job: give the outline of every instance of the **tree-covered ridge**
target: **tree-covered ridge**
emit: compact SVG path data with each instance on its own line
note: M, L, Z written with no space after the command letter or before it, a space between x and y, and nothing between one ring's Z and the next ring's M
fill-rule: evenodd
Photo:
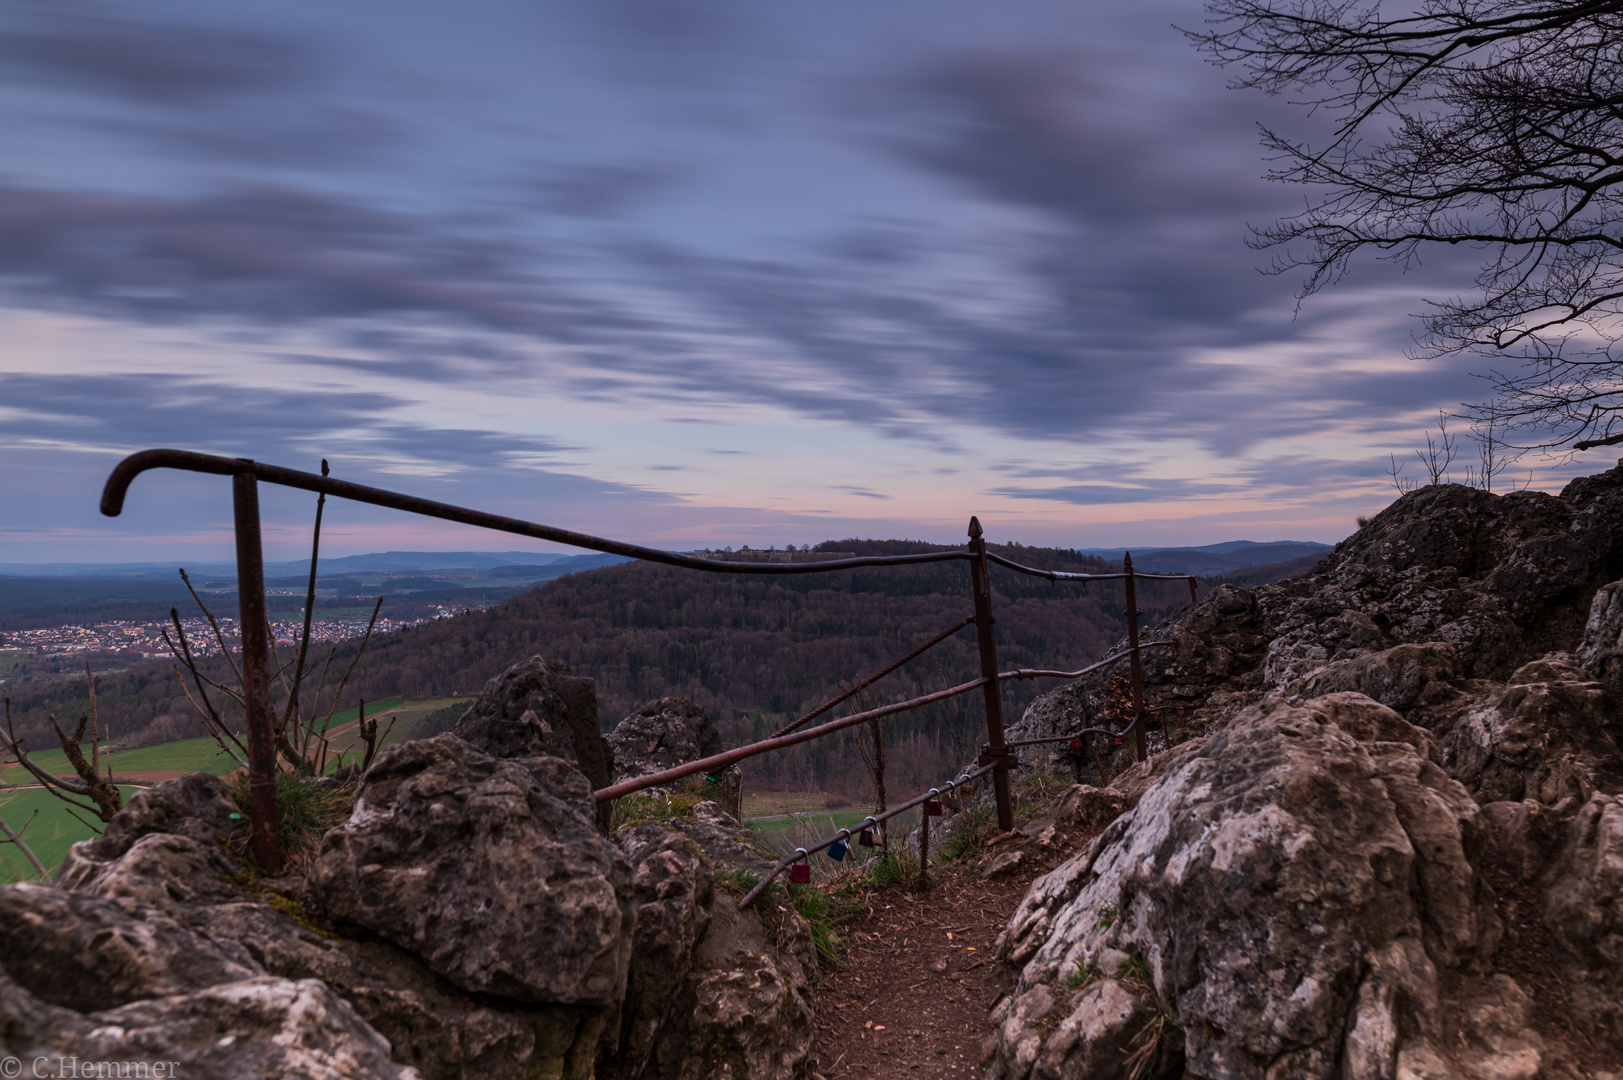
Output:
M669 695L684 697L710 712L730 744L758 738L838 692L844 679L870 673L971 613L968 564L954 562L777 577L722 575L634 562L563 577L490 609L436 621L373 640L350 681L343 704L398 695L414 700L474 693L490 678L525 656L543 653L596 680L601 717L607 728L645 701ZM1095 658L1125 633L1121 583L1058 584L992 568L997 636L1002 667L1077 667ZM953 752L952 733L973 749L984 732L979 694L890 720L899 785L933 776ZM103 714L115 718L115 734L146 727L169 738L192 735L190 711L166 665L152 665L101 681L97 690ZM888 702L965 681L979 674L974 632L968 628L874 688L875 699ZM854 748L834 738L756 760L751 782L840 786L859 768ZM1101 560L1069 551L1010 545L992 549L1019 562L1046 569L1100 573L1112 569ZM46 709L76 716L83 687L68 685L12 702L20 720L42 726ZM1147 626L1188 598L1183 583L1144 583L1139 594ZM943 548L912 541L841 540L818 546L817 553L899 554ZM1046 683L1014 682L1005 687L1006 712L1013 718ZM340 648L335 666L354 651L349 643Z

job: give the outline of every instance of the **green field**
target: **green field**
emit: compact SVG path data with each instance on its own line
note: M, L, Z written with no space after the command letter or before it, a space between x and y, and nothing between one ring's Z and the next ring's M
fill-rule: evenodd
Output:
M395 713L394 717L381 717L379 730L388 729L381 745L391 745L408 738L418 722L440 709L472 701L468 696L408 702L398 697L367 704L368 717L387 711ZM357 728L352 728L333 737L329 752L334 755L342 753L352 760L363 751L363 744ZM334 716L333 727L358 719L356 709Z
M52 871L63 860L72 844L91 837L92 830L69 813L67 804L40 788L0 792L0 815L13 830L19 829L36 809L40 812L23 834L23 838L41 861ZM0 843L0 884L37 879L37 873L19 850L11 843ZM121 787L126 802L139 788ZM77 809L80 817L92 822L96 820L93 814Z
M115 752L111 757L115 773L145 770L199 770L221 775L237 767L231 759L223 754L213 738L198 738ZM63 752L59 749L28 754L33 761L54 774L72 775L73 770ZM28 774L16 767L0 772L6 782L23 783ZM100 763L104 772L107 761L105 755ZM85 758L89 759L88 747L84 747Z

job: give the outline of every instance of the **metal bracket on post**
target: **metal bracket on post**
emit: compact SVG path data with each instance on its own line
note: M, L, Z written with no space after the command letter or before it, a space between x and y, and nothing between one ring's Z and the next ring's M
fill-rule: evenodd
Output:
M1148 757L1140 646L1137 618L1141 614L1136 605L1135 573L1129 551L1124 553L1126 608L1130 656L1130 670L1135 733L1135 755L1137 761L1145 761Z
M968 528L973 597L982 676L985 680L984 693L988 741L983 757L994 763L993 786L1000 830L1007 833L1014 828L1008 773L1010 757L1005 747L1000 684L991 609L991 589L982 528L976 517L972 517Z
M277 774L273 711L270 697L269 628L264 590L262 546L256 475L250 470L233 475L233 502L239 589L243 687L248 731L251 850L254 861L262 873L273 874L281 869L282 858L277 801Z

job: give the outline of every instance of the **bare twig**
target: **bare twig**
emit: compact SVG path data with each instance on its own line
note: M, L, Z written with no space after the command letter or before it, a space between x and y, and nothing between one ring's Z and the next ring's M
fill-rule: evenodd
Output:
M73 788L74 793L86 795L96 804L94 811L103 822L109 822L122 807L122 796L116 786L100 777L96 765L86 761L78 745L83 737L89 714L82 714L77 729L71 737L66 734L53 714L48 714L48 719L56 732L65 755L77 774L83 786L82 790L77 787ZM54 777L45 783L50 790L63 785L63 777ZM96 735L92 728L92 739Z
M22 839L22 834L39 813L36 808L22 826L15 830L11 829L2 817L0 817L0 833L6 838L1 842L15 844L34 867L41 880L49 880L49 872L33 851Z
M185 569L181 568L179 573L189 592L213 630L219 648L230 666L234 678L241 685L242 675L228 646L218 623L191 583Z
M300 704L300 691L305 671L309 645L316 587L321 525L324 510L325 492L319 493L312 538L312 549L303 617L301 637L295 663L293 685L284 719L284 728L291 724L297 729ZM321 473L325 478L329 473L329 463L324 457L321 462Z

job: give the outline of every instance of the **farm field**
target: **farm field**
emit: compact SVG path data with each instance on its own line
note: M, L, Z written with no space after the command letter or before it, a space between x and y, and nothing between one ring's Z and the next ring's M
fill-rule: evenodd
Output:
M93 834L90 827L72 816L65 803L39 787L0 793L0 814L13 829L20 828L35 810L40 812L23 834L23 838L41 861L52 871L61 863L73 843L90 838ZM22 853L11 843L0 843L0 884L35 879L38 875ZM139 789L135 787L120 787L126 800ZM77 811L85 820L94 821L94 816Z
M223 753L214 739L204 737L127 750L115 750L112 759L115 776L160 771L182 772L199 770L221 775L233 770L237 765ZM52 773L71 774L73 770L62 750L30 751L29 755L34 761ZM0 768L0 783L18 784L32 779L20 765L13 764ZM91 756L87 745L83 750L87 759ZM106 759L104 755L102 764L105 770Z

